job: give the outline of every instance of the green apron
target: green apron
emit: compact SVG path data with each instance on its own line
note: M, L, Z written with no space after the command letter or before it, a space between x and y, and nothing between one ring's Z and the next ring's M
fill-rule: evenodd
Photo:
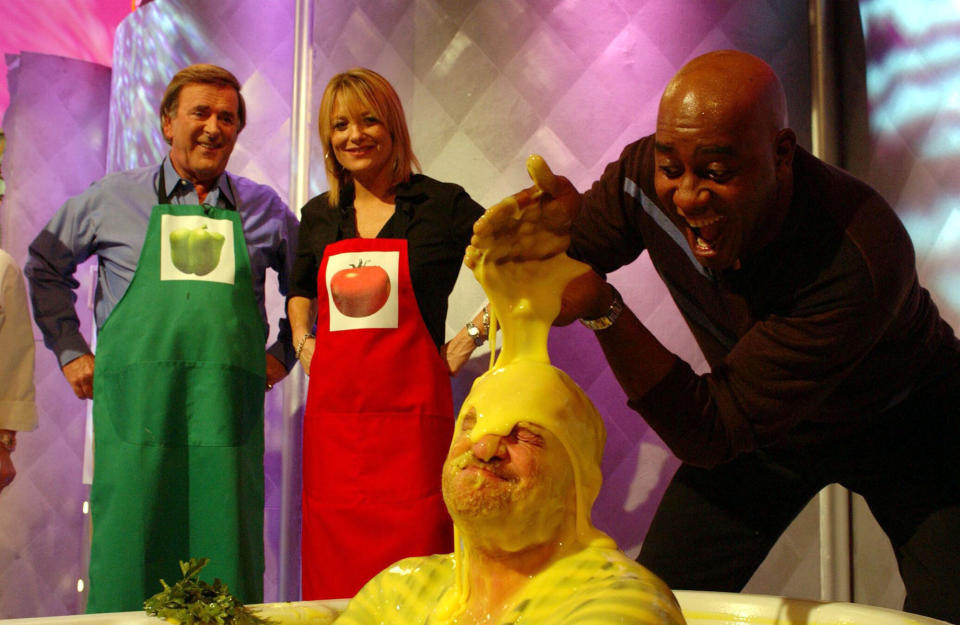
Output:
M92 534L87 612L142 610L143 600L161 590L160 578L171 584L181 577L177 562L193 556L212 559L202 575L208 582L220 577L243 602L262 602L263 548L263 415L265 380L265 328L252 287L250 266L239 213L218 208L167 204L161 195L161 204L154 207L134 279L99 332L94 381L95 474L91 493Z

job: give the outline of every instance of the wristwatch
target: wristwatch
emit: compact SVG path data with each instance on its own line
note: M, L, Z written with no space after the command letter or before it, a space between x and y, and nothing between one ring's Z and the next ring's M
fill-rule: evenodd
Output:
M466 322L466 329L468 334L472 339L476 347L480 347L484 343L486 339L482 335L480 329L471 321Z
M580 321L583 325L595 331L605 330L611 326L616 322L623 310L624 306L622 297L614 286L610 285L613 298L608 311L602 316L592 319L585 319L581 318Z

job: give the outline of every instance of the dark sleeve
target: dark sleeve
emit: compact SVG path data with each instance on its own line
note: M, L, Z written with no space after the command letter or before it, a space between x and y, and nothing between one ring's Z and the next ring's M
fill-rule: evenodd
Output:
M29 245L28 258L24 272L29 284L30 296L35 321L43 335L45 345L55 353L61 366L91 351L80 331L80 323L75 309L76 293L79 283L74 276L77 266L95 253L97 237L95 213L96 209L95 191L89 191L70 199L59 209L50 222Z
M840 419L844 399L834 393L851 375L882 334L883 316L877 313L872 298L851 291L849 297L832 310L814 314L799 312L789 317L773 316L754 325L738 342L730 353L706 375L696 375L687 363L678 360L667 376L641 398L630 403L681 460L698 466L711 467L730 460L737 455L776 443L802 420L830 422ZM861 284L862 293L869 293L869 285Z
M455 285L461 269L464 254L472 236L474 223L485 210L459 185L429 180L422 183L430 189L429 198L418 210L423 217L423 229L417 228L416 241L412 229L409 237L411 245L411 277L419 309L438 351L444 343L449 296Z
M451 238L452 244L460 248L461 253L465 251L473 234L473 225L485 211L464 189L458 187L452 201Z
M289 295L313 299L317 298L317 277L324 251L326 245L336 240L338 227L337 218L338 212L328 205L328 194L326 193L312 199L302 208L296 252L291 275Z
M609 273L635 260L645 248L640 230L638 212L641 208L643 188L650 194L652 185L652 138L647 138L626 146L618 160L607 165L602 175L582 197L581 209L572 226L569 256L589 264L601 274Z
M637 410L679 458L694 465L710 467L729 460L738 454L776 443L789 436L795 440L824 435L824 427L837 432L886 408L911 387L910 353L918 347L910 338L894 339L905 302L916 281L914 273L901 267L912 267L906 232L891 225L887 232L898 231L893 244L876 245L874 255L891 268L877 267L863 251L868 248L846 240L829 266L823 268L816 281L796 290L789 308L765 316L750 327L721 361L714 363L709 374L696 375L686 363L678 362L661 382L631 406Z

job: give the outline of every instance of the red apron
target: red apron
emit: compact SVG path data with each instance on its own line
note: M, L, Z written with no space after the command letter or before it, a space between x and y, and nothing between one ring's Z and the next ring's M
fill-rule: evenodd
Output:
M449 374L420 315L410 279L406 240L353 238L327 245L318 275L318 310L316 346L311 366L303 435L302 599L351 598L374 574L403 557L452 551L452 525L441 496L441 470L452 436L454 422Z

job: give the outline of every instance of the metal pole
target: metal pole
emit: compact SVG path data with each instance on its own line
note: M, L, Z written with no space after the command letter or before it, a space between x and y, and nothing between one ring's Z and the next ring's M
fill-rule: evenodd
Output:
M302 413L306 384L305 375L299 365L295 367L283 384L283 438L281 471L280 550L278 557L278 592L280 600L292 601L300 598L299 524ZM293 84L291 120L290 202L299 219L301 208L308 199L309 189L310 135L309 129L310 109L311 56L312 0L296 0L293 64Z
M809 0L811 67L811 120L812 152L816 157L839 166L839 150L837 136L837 116L836 97L833 80L835 75L833 45L832 21L826 0ZM850 497L848 491L839 485L834 484L827 487L818 495L820 551L820 599L827 601L852 601L851 582L852 557L850 543Z

